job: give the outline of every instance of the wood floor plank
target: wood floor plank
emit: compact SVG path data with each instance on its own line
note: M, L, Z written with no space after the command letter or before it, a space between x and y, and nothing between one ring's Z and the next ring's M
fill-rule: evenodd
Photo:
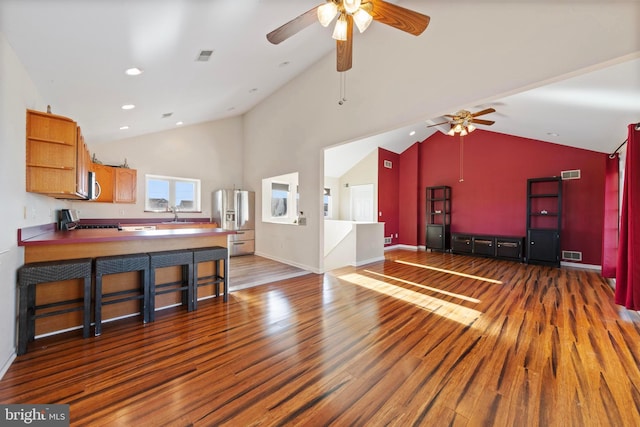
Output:
M257 273L256 286L233 291L226 305L221 298L204 299L193 313L178 307L158 312L155 322L143 325L138 317L105 323L102 336L82 339L78 331L36 340L30 344L28 353L17 358L0 383L1 403L70 403L71 425L274 426L304 425L467 426L640 426L640 316L614 304L611 286L595 272L564 268L560 269L448 254L394 250L386 253L386 260L360 267L347 267L322 275L306 274L279 280L279 267L270 275L269 266L258 257L244 258L248 275Z

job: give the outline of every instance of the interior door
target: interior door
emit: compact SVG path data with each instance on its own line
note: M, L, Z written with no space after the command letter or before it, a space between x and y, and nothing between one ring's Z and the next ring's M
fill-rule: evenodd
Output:
M373 184L367 184L363 185L353 185L350 187L351 203L351 221L375 222L374 207L374 188Z

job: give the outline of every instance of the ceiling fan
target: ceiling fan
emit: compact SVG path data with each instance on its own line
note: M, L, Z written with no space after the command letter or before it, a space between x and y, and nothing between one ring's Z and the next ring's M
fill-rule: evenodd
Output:
M278 44L287 39L318 20L324 27L328 26L334 18L338 16L332 38L336 39L337 61L337 71L341 72L349 70L352 66L353 25L355 23L360 32L364 32L371 22L375 20L411 34L418 36L425 30L430 21L430 17L382 0L327 0L325 4L316 7L306 12L267 34L267 39L274 44Z
M466 110L461 110L452 115L447 115L443 116L451 118L447 121L427 126L428 127L433 127L446 124L450 124L450 128L448 135L453 136L458 133L462 136L464 136L474 131L476 128L475 124L485 125L489 126L494 124L495 121L480 119L476 117L484 115L497 111L493 108L486 108L486 109L473 113Z

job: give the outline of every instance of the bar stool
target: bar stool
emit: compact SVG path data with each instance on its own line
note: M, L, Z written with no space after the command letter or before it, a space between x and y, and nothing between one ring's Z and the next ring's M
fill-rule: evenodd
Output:
M193 274L193 292L192 309L197 310L198 294L198 287L214 284L215 289L215 296L219 297L219 284L223 283L223 301L228 302L228 281L227 277L228 263L228 249L220 246L193 249L193 263L194 267ZM214 275L198 277L198 264L202 262L214 261ZM222 261L222 269L219 267Z
M191 311L193 295L193 252L190 250L171 250L167 251L153 252L149 253L150 263L150 289L149 312L149 321L153 322L155 319L155 296L180 291L182 294L182 304L186 306L188 311ZM156 268L172 267L170 266L182 266L182 277L180 281L160 284L156 282Z
M25 264L18 270L19 292L18 346L16 354L21 355L27 352L27 343L35 339L35 320L39 318L63 314L76 311L83 311L83 337L88 339L90 330L91 279L92 271L92 259L88 258L30 263ZM62 281L72 280L76 279L83 279L83 298L64 300L40 305L36 305L36 297L35 286L39 284ZM68 306L54 310L50 310L51 308ZM41 315L37 312L41 310L45 310Z
M149 269L150 263L148 254L139 254L121 255L97 257L95 261L95 336L101 335L102 317L102 306L105 305L115 304L133 300L140 300L140 312L143 316L144 323L149 322L149 302L150 298L149 277ZM138 289L129 289L105 293L103 293L103 285L102 280L105 275L137 271L141 273L141 278Z

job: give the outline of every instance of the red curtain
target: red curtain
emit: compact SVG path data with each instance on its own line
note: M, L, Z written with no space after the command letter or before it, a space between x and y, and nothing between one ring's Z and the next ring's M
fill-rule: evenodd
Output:
M618 233L619 217L619 155L607 156L606 169L605 186L603 244L602 251L602 276L608 278L615 278L618 248L619 231Z
M640 146L640 131L635 129L635 124L628 126L629 131L626 154L625 172L622 195L622 205L620 229L620 234L616 275L615 303L633 310L640 310L640 258L640 201Z

